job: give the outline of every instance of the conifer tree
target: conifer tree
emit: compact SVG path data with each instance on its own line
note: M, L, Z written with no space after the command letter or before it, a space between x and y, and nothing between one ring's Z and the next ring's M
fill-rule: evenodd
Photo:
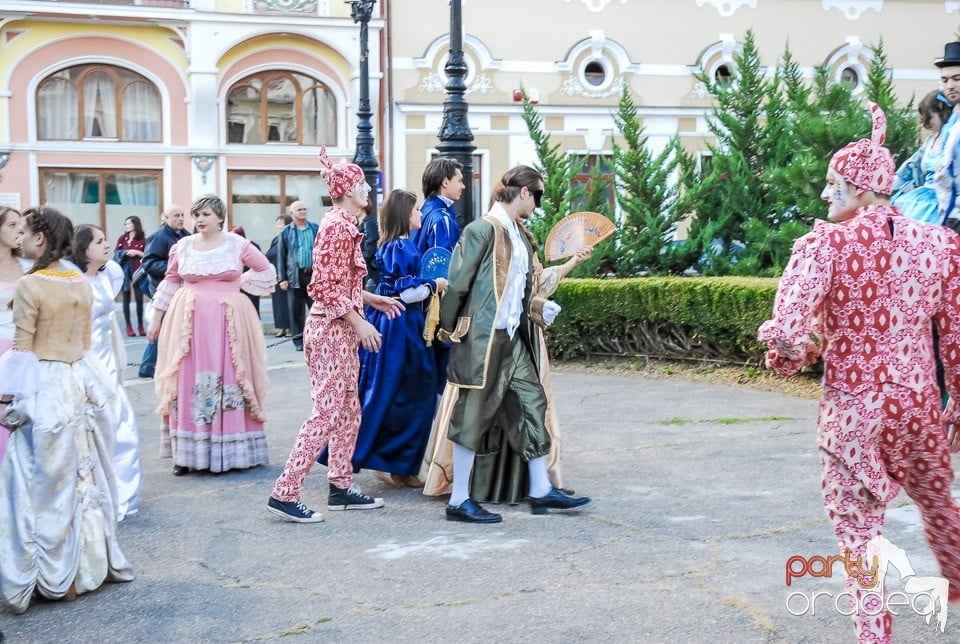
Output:
M571 158L560 150L560 144L553 144L549 134L545 129L542 117L538 114L523 89L522 117L536 148L538 162L535 167L542 175L544 182L544 194L542 200L542 212L535 212L529 221L530 228L542 250L545 238L556 222L570 213L570 206L573 195L572 186L576 172L576 168Z
M678 208L679 202L678 170L683 151L676 136L671 139L663 151L656 155L650 151L647 137L629 88L624 86L614 119L623 141L622 147L615 142L613 146L614 165L617 183L617 199L622 215L619 250L616 265L618 276L629 276L644 272L662 274L676 271L677 255L680 251L671 241L677 224L686 215ZM678 268L681 272L688 264Z
M584 194L584 200L582 210L599 213L616 222L614 210L611 205L610 198L613 188L601 163L593 164ZM596 277L605 275L616 270L616 258L619 252L616 245L618 235L615 234L595 247L591 258L576 267L571 273L570 277Z
M716 142L709 146L712 154L712 169L700 182L692 187L695 209L695 218L691 226L688 242L692 248L698 248L701 254L700 271L709 274L727 274L736 262L745 237L747 220L765 221L772 213L774 199L767 189L764 177L771 141L766 137L765 126L769 123L763 113L770 93L752 30L745 35L742 52L736 57L732 82L720 82L703 73L697 77L716 98L716 106L707 122Z
M919 146L919 128L915 105L915 96L911 96L905 105L898 105L898 99L895 93L882 38L873 52L865 87L866 95L884 110L887 118L887 130L885 146L891 151L898 165L909 157Z

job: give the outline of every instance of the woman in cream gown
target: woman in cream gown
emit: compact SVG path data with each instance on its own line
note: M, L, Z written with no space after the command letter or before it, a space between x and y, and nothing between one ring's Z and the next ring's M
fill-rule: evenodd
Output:
M35 592L48 599L67 599L97 589L106 581L131 581L134 573L117 544L111 413L118 387L90 351L90 336L92 293L87 279L71 264L59 261L69 254L73 230L69 219L49 207L24 212L22 251L25 258L37 261L32 270L18 281L13 308L15 331L14 347L0 358L0 415L13 431L0 470L0 597L16 614L26 611Z
M93 290L91 333L91 349L117 386L117 394L113 407L114 446L113 465L118 497L116 503L118 521L138 512L140 484L142 472L139 443L139 433L132 407L123 385L123 369L126 363L126 353L120 329L115 319L114 304L123 284L124 276L122 267L111 259L111 249L102 230L95 226L83 225L75 229L72 261L86 276Z

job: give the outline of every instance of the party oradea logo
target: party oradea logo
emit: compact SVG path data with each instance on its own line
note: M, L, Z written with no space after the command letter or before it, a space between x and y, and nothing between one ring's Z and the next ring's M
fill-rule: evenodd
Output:
M796 555L788 559L785 566L786 584L789 588L794 580L806 576L830 579L834 573L855 578L863 590L859 597L852 591L845 590L839 593L823 590L807 592L793 591L786 596L785 604L788 612L795 616L814 615L819 611L835 611L848 617L859 611L868 616L877 616L885 609L895 617L906 612L914 612L930 624L934 617L936 625L942 634L945 630L948 608L948 581L941 577L918 576L904 551L883 536L879 535L871 539L863 556L852 556L848 549L843 555L803 557ZM884 588L885 578L891 565L899 572L902 589Z

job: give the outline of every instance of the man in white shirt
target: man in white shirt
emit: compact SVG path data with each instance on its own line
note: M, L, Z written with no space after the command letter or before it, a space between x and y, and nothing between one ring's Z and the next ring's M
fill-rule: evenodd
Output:
M448 372L449 382L461 389L450 420L448 437L454 444L454 477L451 498L446 510L447 520L494 524L503 518L484 509L470 497L469 488L475 453L483 448L489 427L499 425L513 448L529 464L529 501L533 514L543 514L549 509L569 509L588 504L590 498L569 496L555 489L549 481L546 458L551 442L544 424L547 400L539 379L539 324L550 325L560 309L554 302L531 302L533 248L517 226L538 207L544 188L541 174L525 165L509 170L494 189L491 213L466 227L452 255L448 287L441 303L439 340L453 343Z

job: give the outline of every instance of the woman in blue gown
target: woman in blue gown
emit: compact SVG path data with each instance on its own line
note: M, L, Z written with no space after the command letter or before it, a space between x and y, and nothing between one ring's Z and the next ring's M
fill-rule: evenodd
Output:
M420 278L420 253L409 237L411 230L419 229L421 217L414 193L394 189L386 199L379 217L380 239L376 257L380 280L375 292L380 295L400 299L406 310L393 320L369 306L366 310L366 318L381 333L381 349L375 353L360 348L360 372L358 390L361 403L361 424L352 461L355 470L368 469L377 471L378 477L398 488L404 485L418 487L424 485L417 477L430 433L436 402L434 387L436 369L432 351L426 346L423 336L425 321L423 301L446 286L446 279L427 280ZM326 465L327 454L325 450L318 460Z
M952 112L952 106L941 93L934 91L928 94L919 102L918 106L922 127L933 132L921 146L898 170L891 199L893 205L899 207L903 215L911 219L922 222L940 224L942 220L935 188L934 177L941 160L947 129L944 127Z

